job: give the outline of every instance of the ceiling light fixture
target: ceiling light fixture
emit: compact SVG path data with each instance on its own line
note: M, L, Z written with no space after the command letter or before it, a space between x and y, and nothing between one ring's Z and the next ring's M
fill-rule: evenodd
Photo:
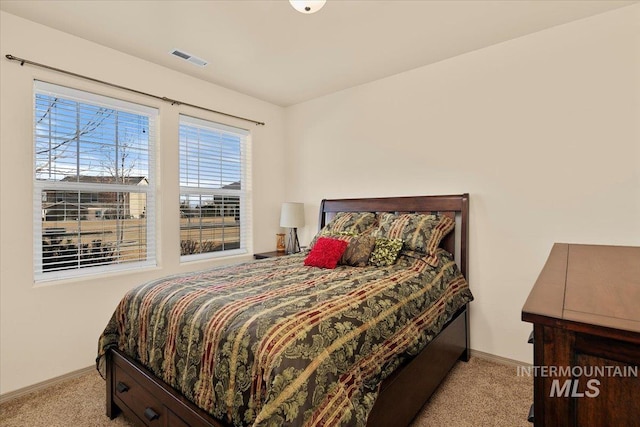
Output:
M327 0L289 0L289 1L293 8L302 13L309 14L315 13L323 7Z

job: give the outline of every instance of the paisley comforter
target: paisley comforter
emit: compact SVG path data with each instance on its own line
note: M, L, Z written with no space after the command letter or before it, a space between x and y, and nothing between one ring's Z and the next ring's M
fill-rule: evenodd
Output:
M124 296L99 340L97 366L104 376L104 354L111 347L116 347L140 362L156 375L213 416L234 425L271 426L363 426L376 398L380 382L407 359L416 354L432 339L457 310L473 298L465 280L449 254L441 250L439 254L439 266L435 268L420 260L403 256L391 267L341 267L331 270L303 266L304 254L281 257L164 278L133 289Z

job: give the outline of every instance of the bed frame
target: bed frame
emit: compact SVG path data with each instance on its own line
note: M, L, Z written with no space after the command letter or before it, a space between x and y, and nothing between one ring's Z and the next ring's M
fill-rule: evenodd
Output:
M415 357L399 368L381 384L380 392L368 419L367 427L400 426L409 425L423 406L458 360L468 361L470 356L469 337L469 318L468 305L457 312L436 337ZM227 427L227 423L216 419L189 401L161 380L157 378L142 365L114 348L107 353L106 377L106 413L112 420L121 412L137 425L177 427L197 427L204 426ZM322 200L320 207L320 227L324 226L337 212L346 211L390 212L401 213L425 213L434 212L451 217L456 221L456 231L445 238L440 246L454 254L463 276L468 279L468 218L469 194L456 195Z

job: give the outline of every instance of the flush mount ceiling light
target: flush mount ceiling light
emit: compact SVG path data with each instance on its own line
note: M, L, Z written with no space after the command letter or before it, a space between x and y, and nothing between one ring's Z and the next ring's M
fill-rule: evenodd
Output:
M290 4L298 11L302 13L309 14L315 13L323 7L327 0L289 0Z

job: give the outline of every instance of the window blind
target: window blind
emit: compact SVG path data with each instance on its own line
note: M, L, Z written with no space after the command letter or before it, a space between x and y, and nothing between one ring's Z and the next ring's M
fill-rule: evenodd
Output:
M34 87L34 257L36 282L125 269L138 268L156 264L155 238L155 155L157 110L149 107L35 80Z
M180 159L180 238L181 260L186 261L200 258L233 255L247 253L250 245L251 229L251 209L250 156L249 131L189 116L181 115L179 133Z

